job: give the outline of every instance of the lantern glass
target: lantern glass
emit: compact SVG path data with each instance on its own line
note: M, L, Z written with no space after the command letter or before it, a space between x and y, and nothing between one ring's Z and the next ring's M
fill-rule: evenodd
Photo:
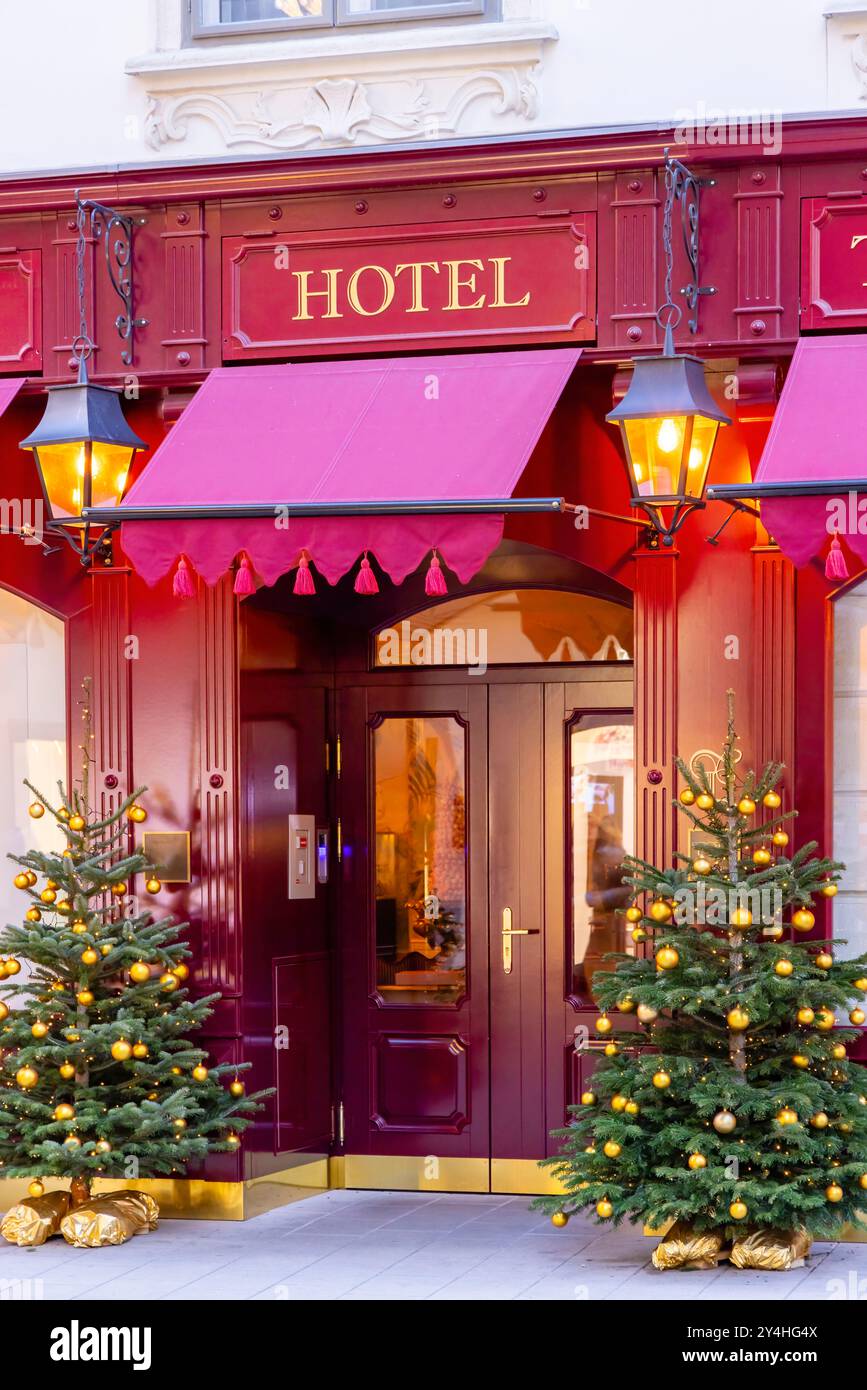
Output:
M124 491L135 450L125 445L77 440L38 446L35 451L50 514L53 520L73 520L79 517L83 507L112 507L118 504Z
M688 416L670 416L629 419L622 422L634 496L643 498L670 497L678 493L685 440L689 429Z

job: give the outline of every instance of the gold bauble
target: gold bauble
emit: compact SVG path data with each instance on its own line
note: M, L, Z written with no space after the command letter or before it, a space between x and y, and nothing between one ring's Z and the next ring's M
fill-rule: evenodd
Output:
M766 793L762 799L764 806L770 809L777 809L781 806L782 797L775 791L771 790Z
M38 1179L34 1179L28 1186L28 1195L33 1198L41 1197L45 1192L44 1184Z
M707 793L703 792L696 797L695 804L702 810L709 810L713 808L714 804L714 798Z
M156 894L161 891L161 881L155 876L147 879L145 885L147 893Z
M642 909L633 905L626 909L625 914L626 920L632 923L640 921L643 915Z
M112 895L119 897L124 897L128 890L128 885L124 882L119 882L112 885L111 890Z
M65 985L60 981L56 980L51 983L50 988L52 991L59 992L65 992Z
M734 1007L727 1015L727 1023L730 1029L737 1031L743 1031L749 1026L750 1018L748 1014L739 1007Z
M29 1089L33 1087L38 1083L39 1075L35 1068L27 1065L20 1068L16 1073L16 1084L23 1089Z
M69 822L71 813L65 806L60 808L56 813L56 818L63 822Z
M617 1044L614 1041L607 1043L604 1049L604 1055L608 1057L613 1057L619 1055L620 1050Z
M860 977L854 981L854 987L863 993L867 993L867 977Z
M781 848L787 846L789 842L789 836L787 832L783 831L776 831L772 837L772 841L775 846Z
M788 977L793 973L794 967L792 962L786 958L782 958L775 963L774 968L775 973L782 977Z
M779 1111L776 1116L776 1122L781 1125L786 1126L798 1123L798 1115L796 1111L790 1107L786 1106Z
M94 994L89 990L80 990L76 996L78 1003L84 1007L88 1006L94 1002Z
M862 1025L867 1019L867 1015L864 1010L856 1007L851 1010L849 1015L849 1019L852 1024L858 1026Z
M119 1039L114 1042L111 1047L111 1055L117 1061L127 1061L132 1054L132 1046L126 1039Z
M185 981L189 976L189 967L183 962L171 968L171 973L181 982Z
M595 1026L596 1033L606 1034L612 1031L613 1025L611 1020L607 1016L603 1015L596 1019Z
M645 1024L653 1023L658 1016L658 1011L651 1006L643 1004L639 1004L636 1011L638 1020Z
M705 1156L699 1153L694 1153L689 1156L688 1163L688 1167L693 1170L704 1169L707 1165L707 1160Z
M808 1056L801 1054L794 1054L791 1059L793 1064L797 1067L803 1069L809 1068L810 1060Z
M595 1093L589 1090L582 1093L580 1099L582 1105L589 1106L595 1105L597 1098ZM234 1094L240 1094L232 1088L242 1083L236 1082L232 1082L229 1089ZM243 1093L243 1086L240 1092Z
M112 1147L109 1141L103 1139L96 1142L95 1147L96 1152L101 1153L106 1153L111 1152Z
M33 887L37 882L37 876L35 872L31 870L26 871L26 875L28 882L28 886Z
M65 1147L72 1149L80 1147L80 1141L75 1135L70 1135L65 1138L63 1142Z
M68 826L70 830L77 833L81 831L85 828L86 822L84 818L79 814L75 814L70 817L68 822Z
M76 1042L80 1041L80 1034L74 1030L70 1030L65 1033L66 1039L71 1042Z
M756 808L756 804L754 800L748 796L744 796L737 804L737 809L740 814L745 816L754 815Z
M624 1110L627 1103L627 1098L617 1092L612 1098L610 1104L612 1110L616 1112L620 1112Z
M821 1031L830 1031L835 1027L836 1021L835 1014L829 1009L822 1009L817 1012L815 1026Z
M551 1219L552 1224L557 1228L563 1228L567 1225L569 1218L567 1214L561 1211L557 1211L552 1214Z
M170 1068L172 1074L177 1075L181 1075L181 1067L175 1065Z
M23 872L16 875L13 880L14 886L20 890L24 890L30 886L30 881L26 873Z
M815 924L815 917L813 913L805 908L801 908L792 913L791 923L792 927L799 932L807 932L811 930Z
M680 792L679 799L682 804L688 806L693 804L696 799L695 795L691 789L687 787Z
M827 1115L824 1111L819 1111L810 1118L809 1123L814 1129L823 1129L829 1126L829 1119Z
M692 863L691 867L695 873L703 876L711 873L713 866L710 860L702 856L698 856Z
M679 954L676 949L666 946L662 946L656 953L655 957L657 968L661 970L669 970L675 968L679 963L680 959Z
M833 1046L831 1052L832 1057L837 1060L842 1060L847 1056L845 1044L840 1043Z
M822 895L828 898L832 898L837 895L838 889L837 883L830 882L823 885L819 890Z
M57 894L52 888L45 888L40 894L41 901L47 905L53 904L56 900Z
M93 947L88 947L82 952L81 957L82 962L87 965L97 964L99 960L99 954Z
M812 1024L815 1018L814 1010L808 1006L804 1006L797 1011L797 1019L798 1023L806 1026Z
M208 1069L203 1064L199 1064L193 1068L191 1074L192 1078L197 1081L205 1081L208 1076Z
M747 1216L748 1210L747 1206L741 1199L736 1199L729 1205L729 1213L732 1219L738 1221L742 1220Z
M240 1146L241 1141L239 1136L235 1132L230 1132L226 1137L225 1142L232 1148L236 1148Z
M187 1127L187 1120L182 1117L173 1118L173 1126L177 1129L182 1130Z
M75 1074L75 1066L67 1061L59 1066L58 1070L60 1075L64 1079L71 1079Z
M9 1013L9 1009L5 1002L0 1001L0 1022L4 1021L8 1017Z
M621 1152L621 1145L615 1141L609 1139L603 1146L603 1151L606 1156L612 1159L617 1158Z
M104 957L111 953L112 947L110 943L106 943L100 946L100 954Z
M55 1121L65 1121L73 1119L75 1115L74 1107L67 1103L59 1103L56 1107L53 1113Z
M671 908L667 902L663 900L657 900L650 905L649 915L657 922L665 922L669 921L672 915Z
M63 915L69 915L73 910L74 905L69 898L60 900L56 904L56 911Z
M21 968L20 962L12 956L5 961L5 974L8 976L12 976L16 975L20 972Z
M748 927L752 924L753 918L750 910L743 907L737 907L732 911L730 922L731 926L737 928L743 928Z
M134 803L127 809L127 816L129 820L137 824L142 823L147 820L148 814L144 807Z
M607 1198L603 1198L597 1203L596 1208L597 1213L600 1218L605 1219L610 1218L613 1213L613 1205Z
M32 1036L38 1039L46 1036L50 1032L48 1025L41 1021L35 1021L31 1027L31 1032Z
M862 1189L867 1189L867 1173L863 1173L858 1179L859 1185Z
M87 933L88 929L85 922L79 920L74 922L71 927L72 932L79 935Z
M628 1100L624 1107L624 1112L632 1116L639 1114L640 1109L639 1104L633 1100Z
M237 1078L230 1083L229 1088L230 1094L236 1097L244 1096L245 1090L244 1083ZM595 1104L596 1098L594 1092L586 1092L581 1096L582 1103L590 1105ZM590 1096L590 1100L585 1098Z
M163 989L167 992L173 992L178 986L179 982L176 976L169 972L165 972L160 977L160 983Z
M767 866L771 861L771 854L765 847L759 847L752 853L752 862L758 866Z
M28 808L28 813L31 818L36 819L42 818L45 813L45 807L41 802L35 801L30 804Z
M653 1074L652 1081L653 1085L658 1089L665 1089L670 1085L671 1081L670 1074L663 1070L660 1070Z
M827 1186L825 1190L825 1195L828 1201L836 1204L842 1200L844 1195L843 1190L838 1184L832 1183Z
M635 1007L634 1001L630 996L626 996L618 1002L617 1005L618 1010L625 1013L631 1012Z
M820 952L815 958L815 962L818 968L826 970L830 969L833 964L833 955L829 952Z
M631 931L631 938L635 944L640 944L647 940L648 934L646 930L642 927L638 926Z
M773 940L779 940L784 935L784 929L782 925L778 923L772 923L762 927L762 935Z
M717 1113L714 1117L712 1123L715 1130L721 1134L729 1134L735 1129L737 1121L735 1116L731 1111L724 1110Z
M134 963L129 970L130 978L137 983L142 983L150 980L150 967L145 963L141 961Z

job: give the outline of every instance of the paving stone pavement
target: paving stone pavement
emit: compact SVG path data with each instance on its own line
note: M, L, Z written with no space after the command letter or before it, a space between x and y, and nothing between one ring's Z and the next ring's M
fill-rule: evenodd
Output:
M634 1228L602 1230L589 1218L573 1217L566 1229L556 1230L521 1197L334 1190L320 1193L241 1223L165 1220L155 1232L116 1248L77 1250L56 1239L35 1250L0 1247L0 1297L74 1301L185 1300L509 1300L806 1300L867 1299L867 1244L816 1244L805 1268L785 1273L742 1272L725 1265L714 1271L655 1271L649 1263L653 1242Z

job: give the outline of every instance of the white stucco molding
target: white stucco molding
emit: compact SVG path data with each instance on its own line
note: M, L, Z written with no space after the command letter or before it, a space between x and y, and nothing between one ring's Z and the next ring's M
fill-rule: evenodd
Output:
M558 39L556 27L536 19L512 18L499 23L403 25L374 32L337 31L270 42L159 48L127 62L126 73L144 82L147 98L145 137L152 149L190 140L204 153L220 150L281 152L310 147L442 138L459 134L523 129L536 119L539 104L537 78L547 46Z
M867 102L867 7L839 6L825 12L827 55L827 94L829 107L849 109Z

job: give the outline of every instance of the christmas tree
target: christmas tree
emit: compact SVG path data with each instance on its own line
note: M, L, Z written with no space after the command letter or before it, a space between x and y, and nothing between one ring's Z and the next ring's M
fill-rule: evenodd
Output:
M867 1069L848 1060L846 1044L858 1034L837 1025L841 1010L858 1026L866 1013L851 1004L867 991L867 959L838 960L832 949L843 942L795 941L816 925L812 906L817 895L834 896L842 864L815 855L815 841L791 853L779 791L780 763L739 780L733 697L729 691L728 732L717 774L676 763L685 784L678 802L691 827L690 855L677 855L678 867L662 869L628 856L624 879L635 891L626 913L635 943L647 943L648 955L611 955L616 966L593 977L605 1054L568 1128L558 1131L563 1151L545 1162L561 1182L566 1195L536 1201L561 1226L572 1211L590 1207L602 1221L642 1220L657 1228L676 1221L696 1233L717 1231L734 1240L746 1230L796 1232L828 1238L867 1205ZM616 1035L610 1014L635 1011L644 1033Z
M41 1194L43 1177L70 1177L81 1200L95 1177L142 1178L183 1173L189 1163L212 1151L234 1151L262 1094L247 1097L236 1065L207 1068L207 1054L187 1039L210 1014L219 994L192 999L187 988L189 952L181 924L138 910L131 892L136 875L147 875L146 890L155 894L161 887L143 854L131 852L131 830L146 819L140 789L102 819L94 815L89 804L90 714L88 681L84 682L84 769L78 788L68 797L60 785L56 805L32 785L31 818L54 817L63 841L55 852L9 856L20 867L14 881L27 900L24 925L0 930L0 991L10 1002L0 1002L0 1161L6 1178L32 1177L31 1196ZM30 977L11 983L25 961Z

